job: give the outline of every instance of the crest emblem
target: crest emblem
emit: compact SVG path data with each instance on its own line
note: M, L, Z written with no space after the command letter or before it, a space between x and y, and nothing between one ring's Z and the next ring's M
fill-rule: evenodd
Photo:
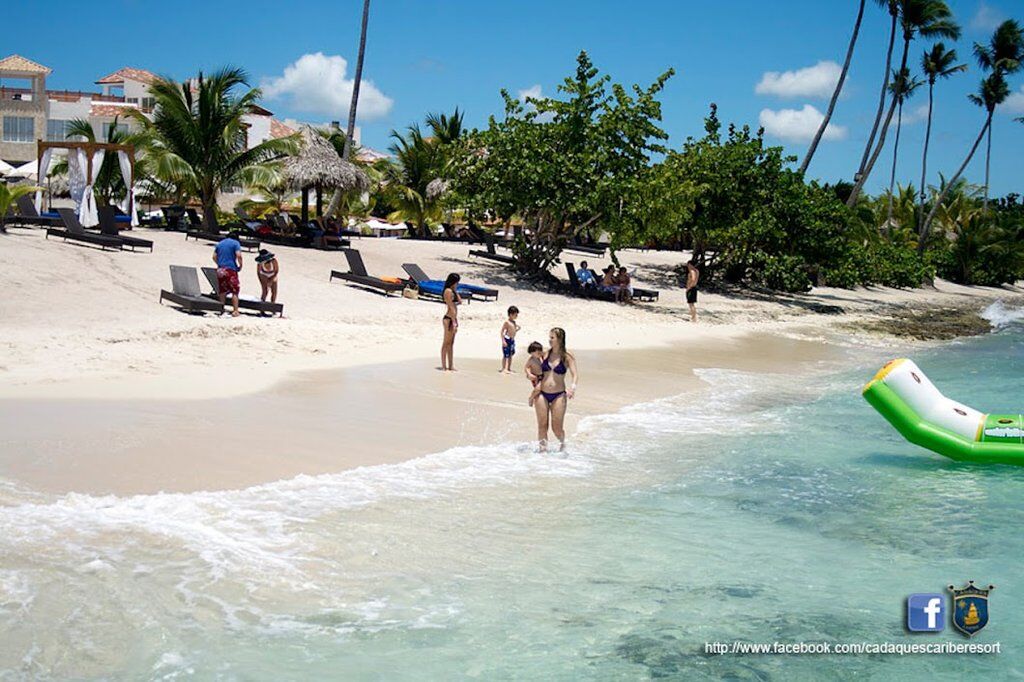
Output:
M967 585L961 588L957 588L953 585L947 586L953 597L953 608L952 621L955 628L968 637L972 637L987 625L989 618L988 595L996 586L990 585L985 589L975 586L974 581L970 580Z

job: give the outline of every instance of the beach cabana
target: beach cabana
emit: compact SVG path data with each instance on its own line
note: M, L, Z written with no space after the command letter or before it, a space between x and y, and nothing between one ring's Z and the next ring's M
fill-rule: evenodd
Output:
M0 159L0 176L6 176L10 171L14 170L14 167Z
M64 142L47 142L39 140L37 144L37 161L31 162L33 175L46 177L54 149L66 149L68 166L68 180L71 197L75 200L78 218L82 226L89 228L99 225L95 195L93 188L97 180L106 154L110 152L117 154L118 163L127 192L122 209L128 215L132 226L139 225L135 208L135 151L133 145L107 143L70 141ZM36 193L36 210L40 212L42 205L42 191Z
M337 189L345 192L358 190L365 191L369 189L370 181L366 173L353 163L342 159L329 141L309 126L303 126L301 133L302 144L299 154L284 160L284 178L290 186L301 191L302 195L301 219L304 225L309 221L309 191L314 189L316 196L316 217L322 217L322 194L324 189Z

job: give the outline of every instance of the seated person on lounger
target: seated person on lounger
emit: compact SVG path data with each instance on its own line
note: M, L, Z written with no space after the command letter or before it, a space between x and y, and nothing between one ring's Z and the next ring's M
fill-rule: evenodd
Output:
M582 261L579 268L576 273L581 287L586 288L593 288L597 286L594 276L590 271L587 261Z
M627 303L632 300L633 290L629 273L625 267L620 267L617 278L617 282L619 286L619 290L617 293L617 301L621 303Z
M613 265L609 265L603 272L603 278L601 284L601 290L610 293L615 293L617 296L619 289L619 285Z

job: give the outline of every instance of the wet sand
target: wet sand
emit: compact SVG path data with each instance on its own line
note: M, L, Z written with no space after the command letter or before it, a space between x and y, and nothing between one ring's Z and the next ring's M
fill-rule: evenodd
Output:
M0 403L0 477L38 491L121 495L243 488L270 481L395 462L459 446L531 441L535 436L535 415L526 403L530 386L522 374L500 375L497 358L462 360L456 373L438 372L435 361L417 360L295 373L267 390L238 397L207 400L97 399L4 399ZM708 367L775 372L799 371L840 353L826 344L759 333L706 338L686 344L639 350L584 350L577 353L581 375L577 398L571 402L566 427L570 435L581 416L611 412L630 404L692 391L697 401L704 386L693 369ZM526 354L518 354L514 366L521 371Z

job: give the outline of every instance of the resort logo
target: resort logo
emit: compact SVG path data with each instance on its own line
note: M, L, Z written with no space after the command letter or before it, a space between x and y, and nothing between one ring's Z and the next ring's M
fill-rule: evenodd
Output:
M989 592L996 588L993 584L988 585L987 589L978 588L971 579L965 587L957 588L953 584L948 585L948 590L953 594L953 608L952 619L954 627L968 637L972 637L986 626L989 619L988 596Z
M996 427L994 428L989 428L984 430L984 435L988 437L999 438L1024 438L1024 430L1017 427Z

